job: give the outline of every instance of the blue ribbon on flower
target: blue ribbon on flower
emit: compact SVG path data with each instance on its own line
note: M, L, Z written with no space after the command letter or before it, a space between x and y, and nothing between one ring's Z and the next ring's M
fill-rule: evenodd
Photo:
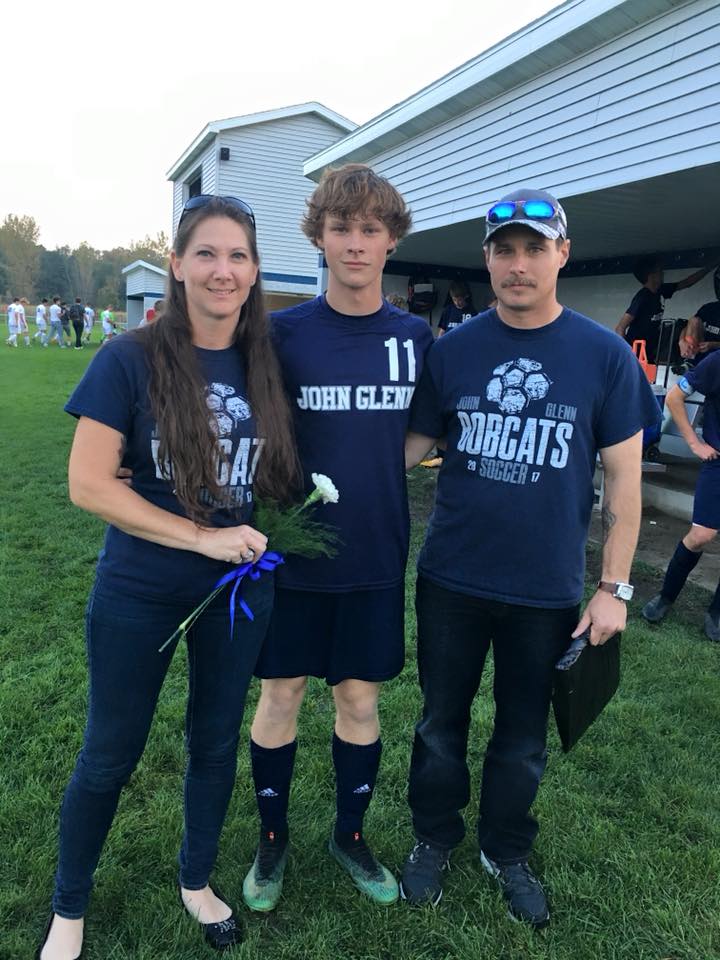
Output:
M231 640L233 635L236 606L236 600L250 621L254 620L254 615L249 606L240 593L243 579L247 576L254 581L259 579L262 571L272 571L285 561L281 554L270 551L264 553L259 560L242 564L219 579L215 585L214 590L218 590L223 586L234 581L234 585L231 592L229 600L230 626L230 634Z

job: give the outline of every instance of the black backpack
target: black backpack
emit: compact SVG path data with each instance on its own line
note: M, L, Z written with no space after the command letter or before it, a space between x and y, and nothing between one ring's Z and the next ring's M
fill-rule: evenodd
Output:
M80 303L73 303L70 307L68 313L69 316L72 321L80 320L84 318L84 306Z

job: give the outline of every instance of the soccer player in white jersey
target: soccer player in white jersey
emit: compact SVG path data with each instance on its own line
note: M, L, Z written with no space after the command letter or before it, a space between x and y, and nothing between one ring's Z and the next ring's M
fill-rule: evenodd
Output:
M36 329L33 339L40 339L41 345L45 348L48 344L48 338L47 334L48 326L48 302L47 298L43 298L41 302L37 304L35 317Z

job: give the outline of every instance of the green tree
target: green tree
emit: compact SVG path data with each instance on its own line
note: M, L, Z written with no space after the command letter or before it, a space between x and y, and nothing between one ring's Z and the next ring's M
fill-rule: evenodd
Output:
M32 301L35 297L35 287L40 263L39 228L33 217L8 214L0 228L0 255L7 264L8 276L8 285L12 288L11 295L25 296Z
M95 294L97 287L95 278L100 257L99 252L83 241L72 253L71 275L73 288L73 297L79 297L85 302L92 302L95 298Z
M51 251L41 247L39 269L37 280L37 291L39 296L51 298L56 295L67 301L72 297L71 260L71 253L68 246Z
M98 291L97 298L98 302L112 302L116 307L125 304L126 290L126 284L122 269L138 258L132 254L128 248L118 247L111 250L102 252L96 275L98 283ZM104 289L101 297L100 288Z
M8 290L9 282L9 268L7 262L0 251L0 296L5 298L11 295Z
M141 242L132 243L129 250L130 258L128 262L132 262L134 260L141 259L153 265L165 268L167 267L170 251L170 245L168 236L164 231L160 231L155 238L151 238L148 234Z

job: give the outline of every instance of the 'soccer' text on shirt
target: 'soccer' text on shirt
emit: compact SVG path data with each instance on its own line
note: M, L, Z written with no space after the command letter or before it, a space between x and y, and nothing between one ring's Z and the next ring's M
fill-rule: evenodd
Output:
M456 447L459 452L483 458L479 461L468 459L467 469L481 477L516 484L539 481L539 471L528 472L528 466L550 466L561 471L568 464L569 444L574 432L574 422L578 411L571 405L550 403L546 406L545 417L527 417L524 422L519 416L476 411L468 413L466 409L458 409L457 415L462 430ZM460 402L459 407L467 407L473 398L463 397Z

